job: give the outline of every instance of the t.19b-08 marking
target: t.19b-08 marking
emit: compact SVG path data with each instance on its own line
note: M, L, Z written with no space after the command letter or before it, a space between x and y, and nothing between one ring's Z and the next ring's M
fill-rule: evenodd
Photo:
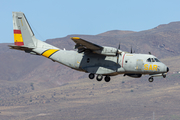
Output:
M13 18L14 40L14 45L8 45L12 49L21 50L34 55L41 55L52 60L52 61L57 62L73 69L83 72L90 73L88 78L92 79L96 76L97 81L102 81L103 77L106 82L110 82L110 76L114 76L119 74L123 74L131 77L138 78L146 74L150 75L149 81L153 83L153 77L160 76L166 77L166 73L170 70L167 66L158 60L155 56L148 54L140 54L130 53L120 50L120 44L118 48L103 46L98 45L85 40L78 37L70 37L75 43L75 47L76 51L70 50L63 50L54 46L41 41L36 38L23 12L13 12Z

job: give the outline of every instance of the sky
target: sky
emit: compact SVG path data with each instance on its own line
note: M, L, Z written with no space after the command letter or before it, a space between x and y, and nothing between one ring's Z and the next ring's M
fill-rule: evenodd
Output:
M37 38L43 41L47 39L59 38L64 37L68 35L74 34L89 35L96 35L107 31L114 30L120 30L141 31L151 29L161 24L167 24L171 22L180 21L180 0L48 0L0 0L0 11L1 17L0 24L1 30L0 28L1 38L0 43L13 43L14 41L12 19L12 11L20 12L18 11L24 12L30 24L36 37Z

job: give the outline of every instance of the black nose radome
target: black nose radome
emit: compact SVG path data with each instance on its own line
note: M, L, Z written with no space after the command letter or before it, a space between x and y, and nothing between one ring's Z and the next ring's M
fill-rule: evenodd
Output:
M169 69L167 66L167 71L168 73Z

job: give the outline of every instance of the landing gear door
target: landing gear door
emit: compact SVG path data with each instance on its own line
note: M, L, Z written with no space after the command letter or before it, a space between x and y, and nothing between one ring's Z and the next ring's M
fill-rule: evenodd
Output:
M143 71L143 68L144 64L142 59L137 59L136 64L135 70L136 69L138 71Z

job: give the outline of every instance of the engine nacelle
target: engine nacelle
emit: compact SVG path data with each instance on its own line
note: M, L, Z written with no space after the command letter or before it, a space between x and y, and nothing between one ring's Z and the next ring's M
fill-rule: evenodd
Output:
M116 56L117 52L117 49L116 48L103 46L103 49L101 50L92 51L95 53L109 56ZM118 50L119 53L122 51Z
M139 78L143 75L141 74L124 74L125 77L126 75L130 77L137 78Z

